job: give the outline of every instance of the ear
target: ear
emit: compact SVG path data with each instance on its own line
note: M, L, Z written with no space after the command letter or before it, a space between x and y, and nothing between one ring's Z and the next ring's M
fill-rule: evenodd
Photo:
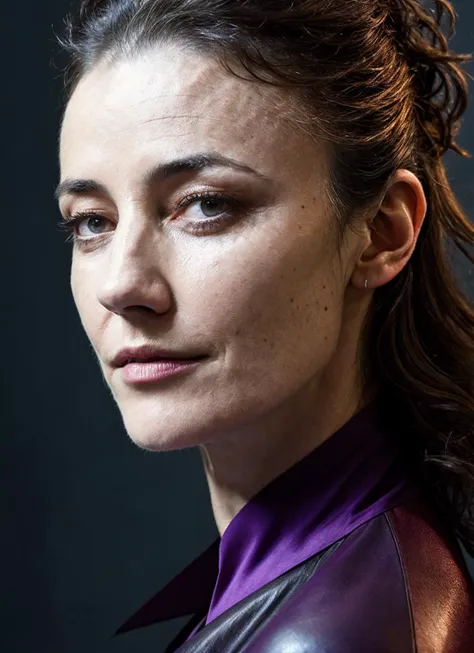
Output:
M427 209L426 197L420 180L410 171L398 169L390 180L389 185L376 215L368 218L365 226L367 230L369 243L360 256L355 266L351 279L352 284L358 288L364 289L366 278L370 289L385 285L397 276L408 262L414 251Z

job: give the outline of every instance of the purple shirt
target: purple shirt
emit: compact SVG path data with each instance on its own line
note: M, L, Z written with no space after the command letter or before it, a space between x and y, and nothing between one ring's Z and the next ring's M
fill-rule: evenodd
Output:
M398 439L384 422L376 403L372 403L352 418L327 440L257 493L235 516L221 538L217 540L124 624L117 633L176 617L196 613L207 614L206 624L240 601L294 567L328 547L374 517L404 502L416 492L415 484L409 480L408 466L403 457ZM187 639L202 626L202 621Z

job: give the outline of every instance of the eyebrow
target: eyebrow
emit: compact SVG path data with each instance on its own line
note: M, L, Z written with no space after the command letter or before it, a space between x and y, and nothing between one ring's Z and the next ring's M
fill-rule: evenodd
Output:
M142 177L141 182L144 186L149 186L184 172L195 172L214 167L226 167L255 176L263 181L272 182L268 177L248 166L240 163L230 158L214 153L201 153L194 155L174 160L156 165ZM64 179L57 187L53 195L57 201L65 194L81 195L96 193L108 194L107 188L102 184L92 179Z

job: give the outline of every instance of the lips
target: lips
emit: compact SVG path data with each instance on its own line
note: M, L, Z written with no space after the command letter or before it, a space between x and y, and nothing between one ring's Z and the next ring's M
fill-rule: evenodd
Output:
M145 345L134 348L125 348L119 351L113 359L111 363L114 367L123 367L131 363L146 363L171 360L178 362L183 361L197 360L207 357L200 353L163 349L159 349L153 346Z
M126 360L120 367L133 363L148 363L164 361L182 362L186 362L192 360L198 360L204 357L203 356L189 357L165 357L159 356L161 357L151 357L143 358L133 357Z
M162 357L156 360L146 362L142 357L139 362L132 362L123 366L119 369L121 381L126 384L132 386L141 386L145 384L160 383L166 380L177 376L181 376L195 372L200 365L203 358L208 356L182 359L170 358L166 359Z

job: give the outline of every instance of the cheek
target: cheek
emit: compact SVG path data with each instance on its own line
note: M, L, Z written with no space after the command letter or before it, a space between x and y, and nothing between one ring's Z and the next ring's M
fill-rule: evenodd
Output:
M226 359L230 370L240 369L240 376L260 382L264 373L266 379L274 372L276 378L281 378L281 370L285 369L289 375L308 375L309 371L325 364L335 347L340 328L342 304L336 275L332 263L333 257L327 255L328 248L316 243L314 239L290 239L280 237L273 242L268 238L266 248L245 246L234 251L232 258L223 259L207 273L208 286L206 292L199 297L199 303L193 300L201 323L211 338L226 348Z

